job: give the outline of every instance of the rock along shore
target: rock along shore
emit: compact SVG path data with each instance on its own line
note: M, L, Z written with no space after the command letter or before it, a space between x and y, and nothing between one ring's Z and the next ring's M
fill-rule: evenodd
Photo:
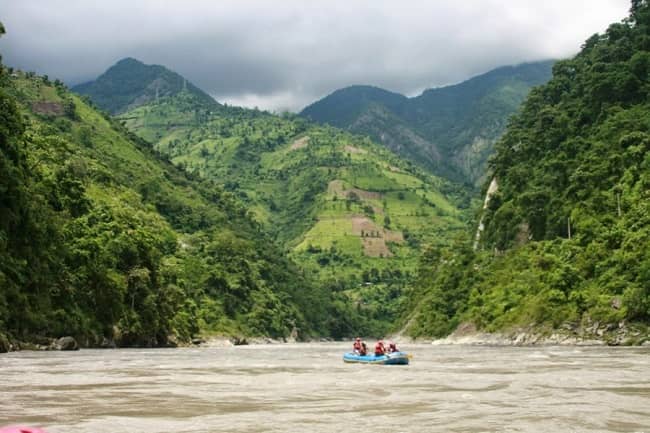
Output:
M642 327L630 326L622 322L617 325L608 324L602 325L596 322L584 327L577 327L565 326L559 329L542 329L534 327L522 328L493 333L479 331L472 323L463 323L451 334L445 338L434 340L432 345L480 345L503 346L530 346L553 345L578 346L622 346L641 345L646 346L650 345L650 336L647 328Z

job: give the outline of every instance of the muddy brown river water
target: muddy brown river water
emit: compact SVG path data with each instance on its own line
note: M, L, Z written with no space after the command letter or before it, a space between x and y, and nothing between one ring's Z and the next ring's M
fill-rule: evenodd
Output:
M414 355L410 366L388 366L343 364L341 357L349 344L332 343L175 349L83 350L76 352L20 352L0 355L0 425L21 423L43 427L48 433L195 432L530 432L650 432L650 348L564 347L528 347L524 348L459 346L406 345L402 348Z

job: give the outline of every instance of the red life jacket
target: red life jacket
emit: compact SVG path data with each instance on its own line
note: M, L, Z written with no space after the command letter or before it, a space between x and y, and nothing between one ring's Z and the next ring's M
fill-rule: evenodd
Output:
M377 342L375 346L375 355L384 355L385 353L385 347L382 342Z
M359 341L355 341L353 345L353 350L357 351L361 351L361 342Z
M389 352L397 352L398 350L395 343L390 343L389 346Z

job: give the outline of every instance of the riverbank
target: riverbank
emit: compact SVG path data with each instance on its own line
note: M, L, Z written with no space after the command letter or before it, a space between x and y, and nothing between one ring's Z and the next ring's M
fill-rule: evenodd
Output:
M294 343L299 342L294 334L286 338L278 339L258 336L254 337L238 336L210 335L193 338L188 341L182 341L170 335L164 344L132 345L123 345L118 341L104 337L93 339L76 339L70 336L58 338L39 336L31 336L27 339L19 340L0 333L0 353L19 351L44 351L77 350L81 348L104 349L131 348L167 348L190 347L227 347L245 345L261 345ZM310 342L332 342L330 338L311 339Z
M462 323L450 336L432 341L432 345L480 345L503 346L537 346L548 345L571 346L650 346L650 331L647 326L638 324L627 324L623 322L616 325L595 322L583 327L565 326L559 329L550 329L534 327L519 328L498 332L485 332L478 330L473 323Z
M650 346L650 328L643 324L627 324L622 322L617 325L594 323L581 327L565 326L559 329L550 329L535 327L519 328L498 332L486 332L479 330L472 323L463 323L449 336L439 339L411 338L401 333L387 337L400 344L464 345L507 346ZM178 341L171 336L166 345L142 346L122 346L107 338L97 342L83 341L79 342L72 337L53 338L45 337L34 337L27 341L19 341L0 334L0 353L25 350L38 351L77 350L81 348L91 348L114 349L122 347L158 348L195 347L230 347L244 345L278 345L298 342L296 338L275 339L268 337L254 337L211 335L194 338L189 341ZM314 338L304 342L309 343L320 343L333 342L328 338Z
M39 337L34 337L27 341L22 341L11 338L3 334L0 334L0 353L5 353L9 352L26 350L43 351L73 351L81 349L79 343L73 337L67 336L59 338Z

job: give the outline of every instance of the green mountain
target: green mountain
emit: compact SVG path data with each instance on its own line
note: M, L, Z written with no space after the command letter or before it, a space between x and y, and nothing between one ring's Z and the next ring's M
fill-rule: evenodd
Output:
M187 82L185 78L159 65L146 65L134 58L125 58L116 63L103 74L95 80L72 87L72 91L80 94L89 96L96 105L112 114L121 113L164 97L176 95L183 92L191 98L191 103L194 107L207 109L214 108L219 106L213 98L192 84Z
M477 251L473 251L470 240L453 249L432 249L424 256L418 287L412 300L409 332L415 335L445 335L461 322L472 322L481 329L492 331L526 327L553 332L558 329L589 336L604 337L614 344L637 343L646 338L650 314L650 6L647 1L635 1L629 18L608 28L605 34L590 37L575 58L556 63L550 83L533 90L498 144L491 165L494 180L482 218Z
M326 319L333 314L331 297L303 275L261 228L238 199L210 181L199 179L180 171L116 121L99 112L68 91L61 82L2 68L0 72L0 288L0 344L4 334L21 341L38 341L44 337L74 336L85 346L106 344L155 346L188 339L199 333L285 337L330 334Z
M149 102L117 116L128 129L149 142L175 164L196 177L215 181L234 194L248 206L265 229L271 232L305 274L312 276L331 292L340 294L339 308L346 312L333 320L336 335L349 335L354 332L367 335L384 333L398 313L403 289L415 273L422 244L447 245L453 234L463 230L469 203L468 194L458 186L429 174L368 139L333 128L312 124L299 117L290 115L280 116L254 110L222 106L217 109L198 109L187 102L187 91ZM113 84L119 88L119 79L110 79Z
M499 68L456 85L427 90L417 97L410 98L370 86L353 86L339 90L305 108L300 114L312 120L369 136L403 156L418 162L440 174L454 180L480 184L485 178L488 157L492 154L494 144L504 131L509 117L516 111L532 87L546 82L550 77L553 60Z

